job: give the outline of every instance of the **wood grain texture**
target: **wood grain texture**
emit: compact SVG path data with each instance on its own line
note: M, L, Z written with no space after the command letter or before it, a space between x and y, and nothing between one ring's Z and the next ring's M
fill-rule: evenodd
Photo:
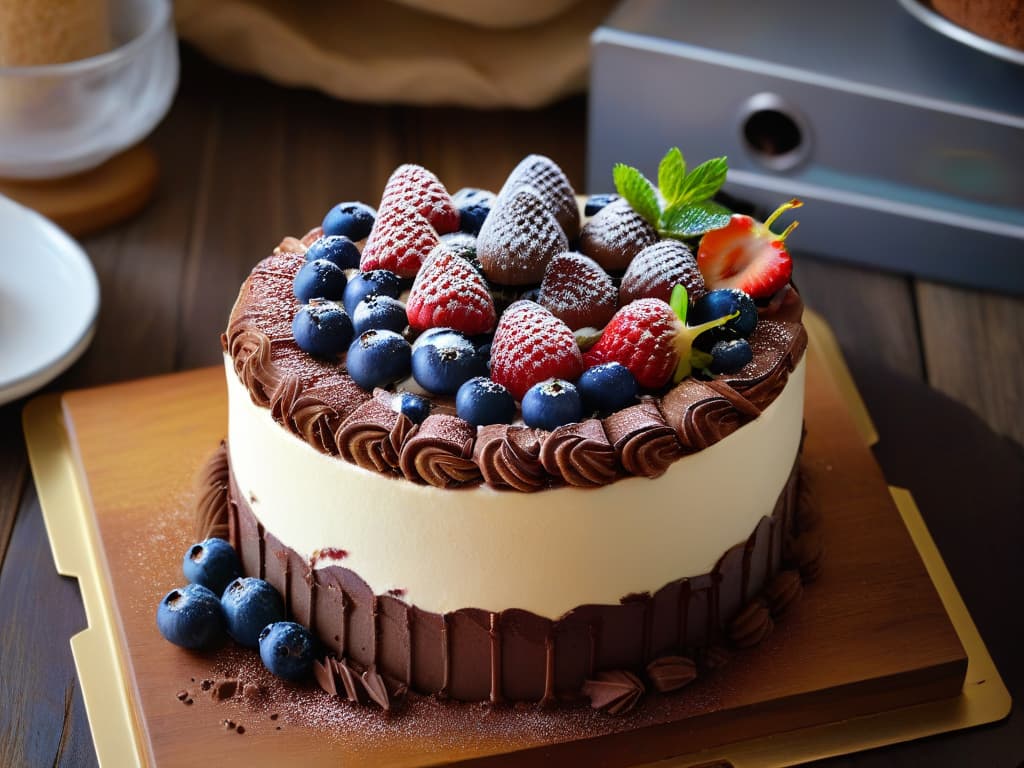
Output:
M924 378L911 282L906 277L881 273L819 259L797 252L794 258L794 282L799 288L808 307L820 313L832 328L845 354L869 358L893 370L918 379Z
M95 764L93 746L68 639L86 625L77 582L73 579L59 576L55 570L35 490L29 490L24 496L0 577L0 606L4 607L0 625L0 766L87 766Z
M280 686L259 670L254 654L224 649L226 654L187 654L161 640L153 626L153 604L180 579L180 554L187 546L191 529L187 499L191 477L224 433L226 418L222 368L218 368L70 393L64 396L64 413L88 488L129 659L127 663L156 762L190 762L213 758L222 766L252 764L255 754L280 764L333 765L341 753L358 755L362 762L412 766L438 760L473 759L523 750L517 765L556 765L571 760L623 766L731 741L955 695L961 688L967 659L894 506L881 473L853 425L828 373L812 353L808 362L806 476L814 501L827 511L820 524L829 550L822 574L763 644L736 653L728 666L673 697L649 699L651 715L621 733L614 718L591 718L585 709L573 730L560 729L555 714L511 715L497 730L480 726L479 708L459 706L397 716L386 740L379 737L380 722L347 720L325 743L322 724L349 710L317 691ZM226 666L259 677L279 702L296 697L315 714L287 708L276 728L265 707L219 706L206 700L185 708L174 694ZM246 740L226 739L219 724L227 716L245 724ZM449 735L444 739L429 735L440 717Z
M918 281L916 291L923 347L929 382L935 388L968 405L996 431L1024 444L1024 298L969 291L947 285Z
M13 529L27 474L27 460L22 436L19 401L0 407L0 564L3 563Z

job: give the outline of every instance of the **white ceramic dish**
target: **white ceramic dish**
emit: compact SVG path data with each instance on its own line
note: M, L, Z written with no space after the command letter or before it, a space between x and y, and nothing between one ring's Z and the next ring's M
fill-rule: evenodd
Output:
M68 368L87 348L93 336L99 307L99 282L88 257L77 243L47 219L0 194L0 404L14 400L43 386Z

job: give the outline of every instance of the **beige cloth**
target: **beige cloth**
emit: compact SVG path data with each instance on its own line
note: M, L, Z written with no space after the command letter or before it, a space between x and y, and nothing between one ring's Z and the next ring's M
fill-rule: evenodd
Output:
M424 105L443 104L485 108L538 106L585 87L589 57L589 37L617 0L334 0L217 0L177 0L175 7L179 35L228 67L260 74L280 84L313 87L340 98L360 101Z

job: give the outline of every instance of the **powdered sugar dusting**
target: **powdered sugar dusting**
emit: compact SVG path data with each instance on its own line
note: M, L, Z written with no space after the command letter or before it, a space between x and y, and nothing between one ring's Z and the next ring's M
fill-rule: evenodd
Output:
M408 207L393 207L381 212L376 220L362 252L360 270L387 269L403 277L412 277L416 275L422 262L439 242L437 233L426 218L416 211Z
M495 334L491 351L491 378L502 384L520 401L532 384L554 377L575 380L583 370L583 360L574 336L568 326L538 304L528 301L520 301L511 305L502 316Z
M550 260L556 255L568 249L568 241L564 232L537 192L531 187L524 186L517 189L510 197L500 198L484 222L477 240L478 257L489 280L500 285L523 285L539 283Z
M442 244L433 250L424 262L410 292L407 304L407 313L410 325L417 330L439 327L453 328L471 335L486 333L492 329L496 320L494 302L483 278L469 262L457 255Z
M617 307L617 294L611 278L595 261L581 254L569 252L555 256L547 267L541 286L538 302L574 330L586 327L601 328L611 319Z
M603 208L584 226L580 236L580 251L591 257L607 270L617 271L626 269L634 256L644 248L658 241L658 236L654 229L623 199L611 203Z
M645 248L633 258L623 278L619 290L619 302L623 305L640 298L657 298L668 302L674 285L684 285L691 302L705 293L704 280L692 251L683 243L673 240L664 240Z
M412 164L405 164L400 166L393 172L384 189L380 206L380 212L409 208L424 216L439 234L443 234L456 231L459 226L459 214L447 190L432 172L420 166Z

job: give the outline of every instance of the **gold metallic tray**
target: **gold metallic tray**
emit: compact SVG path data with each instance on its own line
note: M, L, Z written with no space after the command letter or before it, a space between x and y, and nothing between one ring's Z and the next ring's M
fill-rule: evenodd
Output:
M126 671L126 663L102 553L71 438L64 426L60 394L33 399L24 410L24 425L30 460L58 573L78 578L89 626L70 640L96 749L102 766L146 765L152 763ZM908 491L891 488L896 505L966 651L969 663L962 692L958 697L736 743L660 762L658 766L685 766L727 759L736 768L787 766L997 721L1009 714L1011 699ZM812 314L806 320L812 343L849 408L865 443L871 444L878 438L828 327Z

